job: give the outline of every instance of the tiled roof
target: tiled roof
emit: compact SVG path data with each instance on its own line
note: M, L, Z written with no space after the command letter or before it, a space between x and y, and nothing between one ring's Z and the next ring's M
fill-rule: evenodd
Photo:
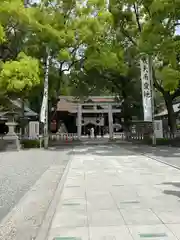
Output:
M57 104L57 111L66 111L71 112L77 109L77 104L72 102L73 101L69 101L65 99L63 99L61 98L59 102Z
M29 116L33 117L34 116L38 116L38 114L32 110L26 105L28 104L24 104L25 116ZM22 100L21 99L11 100L10 98L10 100L16 107L21 109L22 104Z
M115 97L111 96L93 96L87 97L87 99L83 101L79 101L81 100L77 98L72 96L60 96L60 100L57 104L57 111L62 111L75 112L73 111L77 110L77 103L80 102L90 102L92 101L94 103L110 103L115 102Z
M3 110L2 108L0 112L0 117L2 117L8 114L8 113L12 107L10 106L13 106L13 110L19 114L21 111L22 104L22 100L20 99L13 100L8 98L7 99L6 101L9 103L10 107L8 106L4 106ZM38 114L29 108L25 102L24 107L24 111L25 109L24 115L27 117L34 117L38 116Z
M155 115L155 117L159 117L168 115L168 112L166 108L165 110L164 110L161 112ZM179 112L180 110L180 103L175 103L177 104L173 104L173 108L175 113Z
M110 98L102 97L100 98L94 97L89 98L93 101L91 102L107 102L105 103L111 102L115 102L115 99L114 98Z

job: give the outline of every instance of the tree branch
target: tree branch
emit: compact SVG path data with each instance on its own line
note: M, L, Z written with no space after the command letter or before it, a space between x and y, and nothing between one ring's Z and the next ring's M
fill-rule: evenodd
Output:
M153 78L154 86L157 90L163 94L165 93L165 90L163 88L158 82L155 75L155 71L153 67L152 72Z
M151 18L151 13L148 7L144 5L144 7L146 10L150 18Z
M137 44L133 39L127 32L127 30L126 32L124 28L123 30L123 26L121 30L121 31L123 35L131 41L131 43L135 45L136 47L137 45Z
M136 18L136 20L138 27L140 33L142 30L140 22L139 15L138 6L137 8L135 3L134 2L133 6Z

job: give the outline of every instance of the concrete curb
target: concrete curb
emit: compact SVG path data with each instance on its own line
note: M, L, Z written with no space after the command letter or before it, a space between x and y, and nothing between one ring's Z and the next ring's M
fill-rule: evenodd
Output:
M42 224L39 230L38 231L36 238L32 240L46 240L48 236L48 235L54 215L55 214L58 203L58 202L60 199L61 195L64 185L67 175L69 171L70 166L72 161L72 157L71 156L67 165L60 181L55 191L54 196L50 204L46 213Z

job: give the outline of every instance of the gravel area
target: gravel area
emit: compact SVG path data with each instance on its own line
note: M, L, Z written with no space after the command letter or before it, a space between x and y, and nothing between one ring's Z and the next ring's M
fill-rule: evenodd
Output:
M0 153L0 222L12 209L20 200L25 194L36 182L43 174L46 170L47 171L50 167L60 165L66 165L67 161L69 157L67 154L67 150L52 151L36 150L26 150L28 151L14 152L10 152Z

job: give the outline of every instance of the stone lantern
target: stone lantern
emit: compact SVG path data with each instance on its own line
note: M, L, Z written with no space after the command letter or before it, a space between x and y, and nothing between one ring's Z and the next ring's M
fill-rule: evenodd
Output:
M17 114L16 112L12 111L10 113L9 111L6 115L8 119L8 122L6 122L7 127L8 125L9 130L7 134L5 135L3 139L6 141L7 149L14 149L19 150L20 148L20 144L19 139L15 131L15 126L16 128L17 124L15 121L15 117Z

